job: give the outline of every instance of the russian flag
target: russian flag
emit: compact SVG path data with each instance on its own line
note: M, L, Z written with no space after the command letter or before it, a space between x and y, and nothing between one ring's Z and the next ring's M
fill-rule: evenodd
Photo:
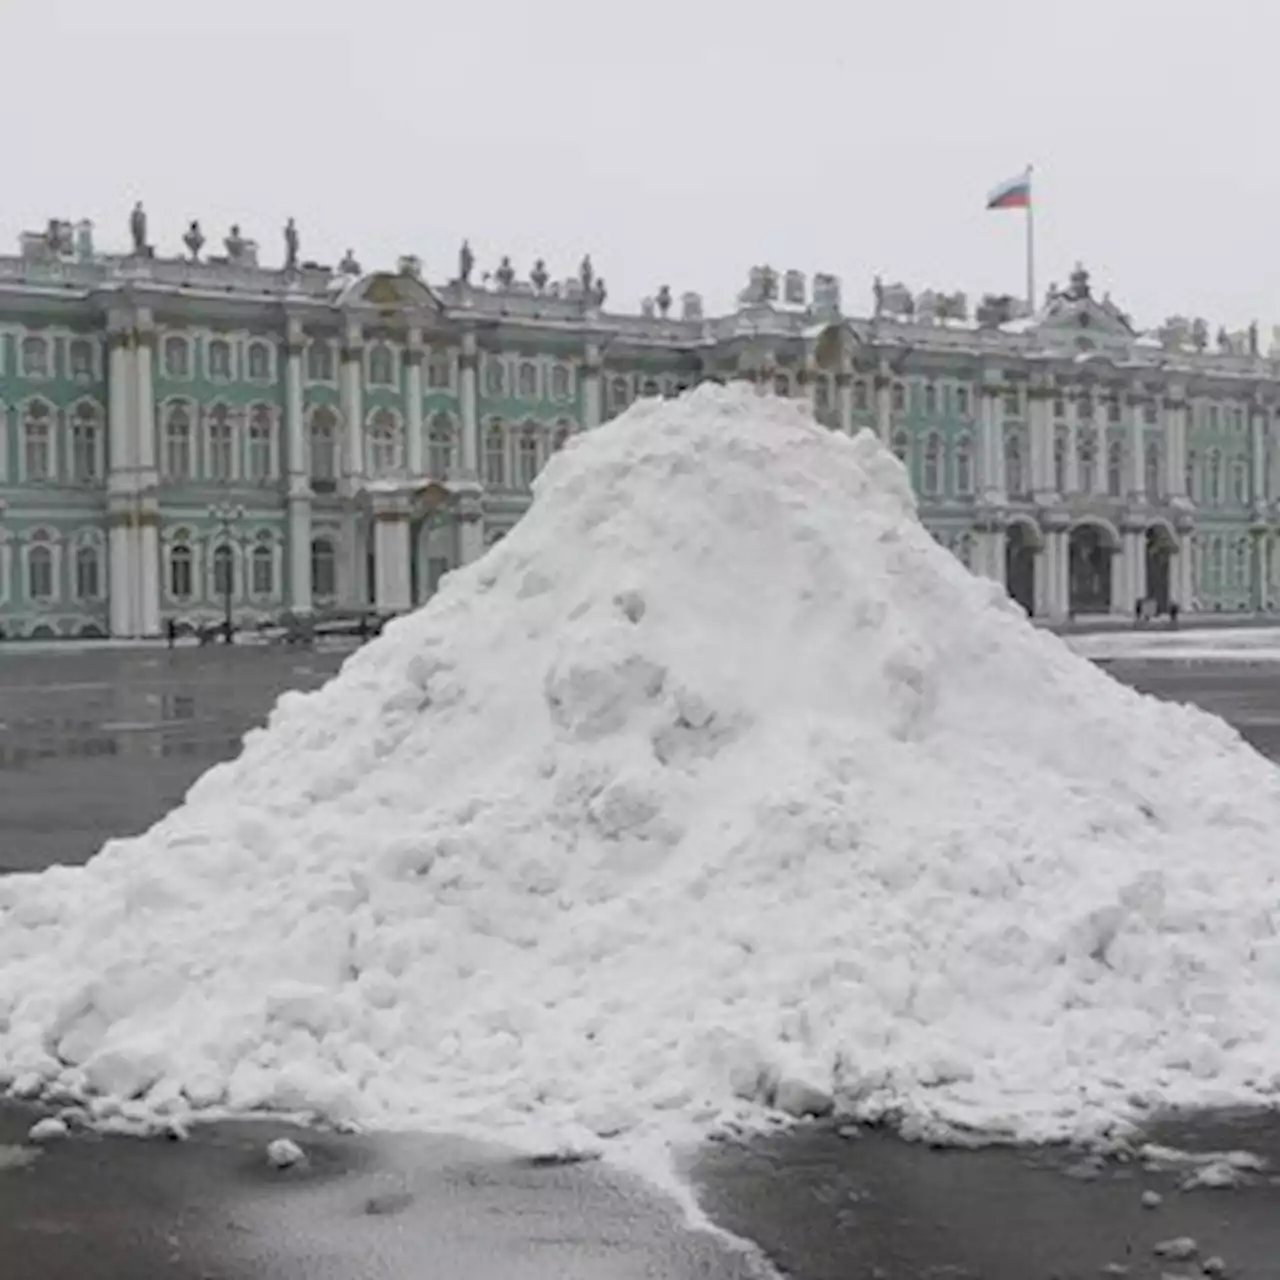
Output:
M998 185L989 195L986 206L987 210L1012 209L1028 209L1031 205L1031 172L1029 168L1021 174Z

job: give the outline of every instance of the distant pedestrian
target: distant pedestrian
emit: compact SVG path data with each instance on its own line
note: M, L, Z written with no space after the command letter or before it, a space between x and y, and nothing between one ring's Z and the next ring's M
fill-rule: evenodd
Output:
M172 650L175 646L177 635L177 624L175 619L171 617L166 620L165 632L166 630L167 647Z
M1178 628L1179 622L1180 608L1177 602L1171 602L1169 608L1170 626L1175 629Z

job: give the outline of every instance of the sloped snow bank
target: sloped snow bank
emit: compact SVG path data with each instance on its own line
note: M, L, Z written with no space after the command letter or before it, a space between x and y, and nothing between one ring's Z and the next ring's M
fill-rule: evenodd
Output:
M1259 1102L1280 1087L1280 774L1215 718L1132 693L1028 623L995 586L973 578L920 526L902 468L867 434L852 440L824 431L796 404L707 385L671 403L648 402L571 444L547 466L528 517L478 564L450 576L436 600L354 655L323 690L286 696L235 761L209 771L179 808L142 837L112 843L86 867L0 880L0 1075L21 1091L96 1095L98 1114L148 1115L272 1108L363 1122L514 1134L550 1131L610 1138L696 1130L730 1114L799 1098L898 1119L919 1133L969 1127L1032 1139L1096 1132L1136 1103Z

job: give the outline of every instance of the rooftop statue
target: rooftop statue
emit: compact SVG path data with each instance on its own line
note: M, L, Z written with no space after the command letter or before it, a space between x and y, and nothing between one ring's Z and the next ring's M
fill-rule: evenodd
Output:
M544 259L538 258L535 263L530 275L530 281L536 291L541 293L546 290L549 280L549 276Z
M509 256L504 255L495 274L495 278L500 289L509 291L515 280L515 272Z
M294 217L290 217L287 221L284 231L284 236L286 253L285 268L289 271L296 271L298 267L300 240Z
M459 282L464 285L469 285L472 272L474 268L475 258L468 241L465 238L459 251Z
M360 263L356 258L352 249L348 248L338 266L339 273L346 276L358 276L362 273Z
M130 217L130 229L133 247L133 253L138 256L146 256L148 252L147 237L147 218L142 202L136 202Z
M228 235L224 241L224 246L228 259L232 262L240 261L244 253L246 242L241 233L239 224L233 224Z
M657 309L660 316L665 319L668 315L672 304L672 293L668 284L662 284L657 292L655 300Z
M205 238L199 224L198 220L192 220L183 238L183 242L189 253L192 260L197 262L205 242Z
M590 253L583 256L579 271L579 277L584 293L590 297L593 292L593 285L595 281L595 275Z

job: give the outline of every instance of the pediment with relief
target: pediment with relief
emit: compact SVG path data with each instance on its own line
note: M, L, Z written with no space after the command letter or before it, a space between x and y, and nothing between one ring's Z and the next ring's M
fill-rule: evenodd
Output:
M363 305L385 310L429 311L438 312L443 310L443 304L435 293L420 279L406 273L379 272L364 276L352 282L343 292L339 300L341 306Z
M1128 316L1105 295L1100 299L1093 295L1087 270L1078 265L1071 277L1069 287L1061 291L1051 286L1043 308L1036 318L1032 331L1046 344L1069 346L1078 350L1086 350L1101 346L1125 345L1132 342L1137 336Z

